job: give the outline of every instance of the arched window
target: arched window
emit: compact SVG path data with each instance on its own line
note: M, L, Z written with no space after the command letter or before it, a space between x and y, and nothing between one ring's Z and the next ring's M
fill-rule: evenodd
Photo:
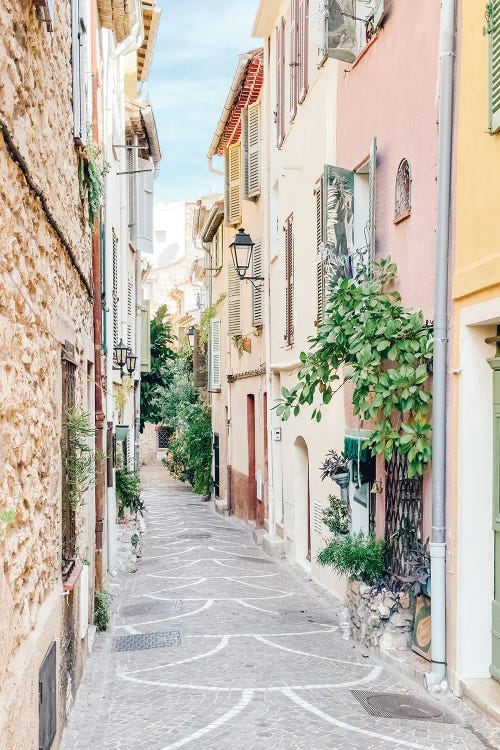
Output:
M396 177L395 192L395 209L394 220L396 223L409 216L411 209L411 171L409 161L404 157L399 164Z

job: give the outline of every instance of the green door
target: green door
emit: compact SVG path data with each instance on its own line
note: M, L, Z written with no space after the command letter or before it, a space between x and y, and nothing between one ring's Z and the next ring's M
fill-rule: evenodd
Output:
M494 599L492 605L492 660L490 671L493 677L500 680L500 357L488 360L493 370L493 414L494 418L493 425L494 434L493 487L493 518L494 544Z

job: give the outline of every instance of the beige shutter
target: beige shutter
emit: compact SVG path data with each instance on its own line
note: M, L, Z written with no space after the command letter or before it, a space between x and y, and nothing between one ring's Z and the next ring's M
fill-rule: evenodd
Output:
M286 22L282 16L280 24L276 29L276 104L275 119L277 127L277 146L280 148L284 140L285 122L284 112L285 72L285 36Z
M299 0L298 53L298 99L299 103L303 102L307 94L308 88L308 67L309 45L309 0Z
M248 154L246 175L247 195L250 198L258 196L261 190L261 107L260 102L256 102L248 107L247 116L247 132Z
M114 229L112 231L112 311L113 333L113 342L114 346L117 346L119 342L119 309L118 305L119 301L118 288L118 252L119 246L118 237Z
M218 390L221 386L221 324L220 320L212 320L210 324L210 390Z
M141 309L141 372L150 372L151 368L151 350L150 327L150 302L147 300L142 302Z
M298 6L299 0L290 0L290 57L289 68L290 72L289 81L289 113L290 121L293 121L297 112L298 90L298 56L299 52L298 47Z
M232 262L227 265L228 271L228 335L241 335L241 299L240 295L241 289L241 282L236 270Z
M325 285L324 262L322 255L323 247L323 228L324 224L323 219L324 214L323 201L323 177L318 182L314 191L316 211L316 240L317 262L317 321L318 325L323 320L325 301Z
M134 323L134 310L135 306L134 302L135 292L135 286L133 277L129 274L127 285L127 346L131 348L133 343L132 338Z
M293 214L286 221L284 229L285 233L285 330L284 339L287 346L292 345L294 340L294 249L293 226Z
M254 326L261 326L263 323L263 282L256 282L252 289L252 321ZM257 242L254 247L252 259L252 276L257 277L263 277L262 256L262 242Z
M228 225L236 225L241 223L242 203L241 168L241 143L239 142L230 146L226 149L225 170L226 189L225 192L225 220Z

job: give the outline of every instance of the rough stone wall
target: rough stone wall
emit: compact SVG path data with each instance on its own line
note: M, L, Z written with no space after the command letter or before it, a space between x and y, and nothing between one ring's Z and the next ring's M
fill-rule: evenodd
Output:
M410 647L414 616L409 593L393 593L386 588L378 589L367 585L357 580L349 581L346 597L346 605L350 613L353 639L367 646L378 648L382 651L397 650L403 650Z
M44 632L60 636L61 454L61 341L67 338L74 344L79 366L76 377L76 402L82 404L87 387L87 363L92 335L92 307L85 288L19 165L13 159L0 132L0 226L3 232L0 259L0 509L16 511L15 522L1 529L0 556L4 561L0 585L0 737L8 737L6 749L36 746L38 670L46 650L46 638L38 635L40 612L50 599L55 602L46 617ZM36 17L31 0L0 0L0 117L5 123L33 181L43 190L48 206L88 279L91 267L91 241L78 186L77 155L72 133L71 85L71 36L70 3L56 3L55 32L51 35ZM92 554L85 508L77 513L78 548Z
M146 423L143 432L140 436L140 440L139 453L141 465L150 465L157 462L157 426L151 423Z

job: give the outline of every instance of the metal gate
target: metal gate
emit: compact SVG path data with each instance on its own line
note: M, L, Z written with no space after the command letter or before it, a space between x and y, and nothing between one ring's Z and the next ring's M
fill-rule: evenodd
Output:
M54 640L40 668L39 677L39 750L50 750L56 734L57 724L57 695L56 672L56 643Z
M62 562L63 578L67 578L73 566L76 552L76 542L75 511L71 504L69 496L70 488L68 473L68 463L71 458L67 431L66 420L68 411L75 407L76 400L75 396L76 384L76 364L74 346L66 341L62 351L62 439L61 443L62 451Z
M406 575L408 558L422 540L422 502L423 482L422 477L408 479L407 458L395 452L390 461L386 463L386 495L385 522L386 558L387 570L396 575Z

